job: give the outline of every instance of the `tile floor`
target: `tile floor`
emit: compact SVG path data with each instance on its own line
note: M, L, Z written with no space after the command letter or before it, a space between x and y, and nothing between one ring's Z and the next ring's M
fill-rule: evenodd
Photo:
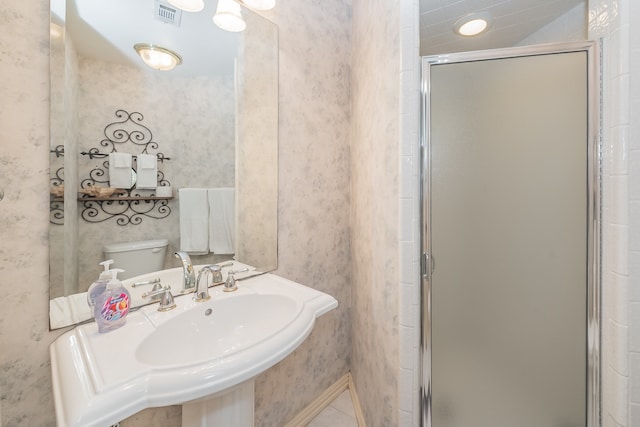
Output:
M358 427L352 402L349 390L345 390L327 407L308 424L308 427Z

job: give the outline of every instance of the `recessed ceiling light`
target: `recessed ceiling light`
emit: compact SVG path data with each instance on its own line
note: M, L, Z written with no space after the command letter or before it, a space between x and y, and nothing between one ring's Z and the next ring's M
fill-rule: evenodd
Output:
M147 43L139 43L134 45L134 49L142 59L146 65L154 69L164 71L169 71L182 63L182 59L180 55L166 48Z
M474 13L461 18L454 24L454 32L462 36L468 37L477 35L487 30L490 23L490 15L487 13Z

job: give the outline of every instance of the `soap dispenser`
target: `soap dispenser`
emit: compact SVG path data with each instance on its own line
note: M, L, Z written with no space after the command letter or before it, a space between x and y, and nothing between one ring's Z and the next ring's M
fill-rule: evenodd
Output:
M120 269L111 269L112 279L107 283L105 291L101 295L97 297L94 312L94 316L100 333L111 331L121 327L125 324L127 315L129 311L131 298L128 291L117 278L118 273L125 270Z
M90 308L94 308L97 297L103 293L106 289L106 286L111 277L110 266L114 261L111 259L104 261L98 264L104 267L104 271L101 272L98 279L92 283L88 289L87 294L87 302Z

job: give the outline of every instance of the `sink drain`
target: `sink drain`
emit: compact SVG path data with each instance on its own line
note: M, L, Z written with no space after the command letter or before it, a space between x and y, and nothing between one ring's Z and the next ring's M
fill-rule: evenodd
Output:
M205 316L209 316L212 312L212 309L210 308L205 311Z

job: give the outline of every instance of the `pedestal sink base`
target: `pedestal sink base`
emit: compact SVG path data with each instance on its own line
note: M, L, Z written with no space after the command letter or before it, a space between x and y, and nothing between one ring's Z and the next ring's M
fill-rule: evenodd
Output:
M203 399L188 403L182 405L182 427L222 427L226 426L243 427L254 427L254 380L252 379L225 391Z

